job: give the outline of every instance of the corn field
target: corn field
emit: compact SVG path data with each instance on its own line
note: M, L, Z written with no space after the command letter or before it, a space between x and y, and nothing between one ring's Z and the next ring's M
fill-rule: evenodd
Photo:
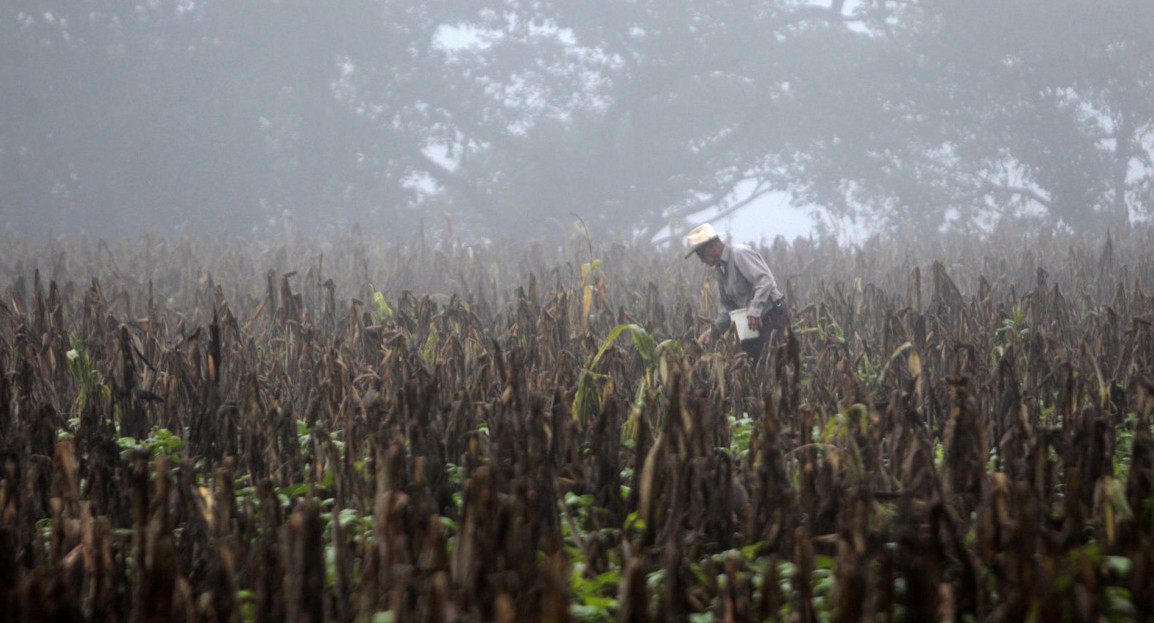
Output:
M212 236L117 241L3 239L0 253L0 619L10 621L358 621L1153 621L1154 608L1154 229L1141 228L1092 237L1000 230L985 238L874 238L850 248L822 238L760 245L790 304L794 324L758 362L735 353L732 333L703 349L693 341L714 315L716 293L699 261L643 243L597 243L575 230L566 240L518 244L463 244L446 228L397 245L365 240L355 231L324 241L292 230L267 243Z

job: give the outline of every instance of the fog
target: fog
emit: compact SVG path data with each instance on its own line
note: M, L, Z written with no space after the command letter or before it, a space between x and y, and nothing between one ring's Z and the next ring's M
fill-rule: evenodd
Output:
M850 240L895 226L931 233L982 232L1008 221L1083 232L1148 219L1154 202L1154 4L1147 0L1032 2L929 0L528 3L477 1L322 3L300 0L207 3L190 0L140 2L29 0L0 7L0 228L24 236L90 235L112 238L204 232L257 238L275 235L289 225L323 236L358 227L373 236L401 240L417 229L452 228L458 237L480 240L557 237L583 222L594 236L664 241L709 218L741 241L831 235Z

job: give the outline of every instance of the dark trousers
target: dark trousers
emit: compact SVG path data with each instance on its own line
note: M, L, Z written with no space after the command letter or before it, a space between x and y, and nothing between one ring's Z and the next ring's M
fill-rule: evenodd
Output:
M775 332L782 336L790 324L790 318L788 310L783 299L774 304L769 306L761 316L762 326L759 332L759 337L741 341L741 349L753 359L758 359Z

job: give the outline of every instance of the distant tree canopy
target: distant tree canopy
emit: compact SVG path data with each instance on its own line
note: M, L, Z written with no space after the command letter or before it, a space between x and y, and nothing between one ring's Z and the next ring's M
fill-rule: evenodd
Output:
M87 230L99 234L228 226L242 233L277 227L287 217L313 232L358 223L377 232L402 236L421 219L450 218L479 236L546 234L580 215L593 229L645 236L683 223L705 208L735 210L770 191L788 191L797 205L819 207L833 214L939 229L985 227L1002 217L1082 229L1150 216L1154 202L1154 4L1146 0L877 0L825 2L729 0L538 1L253 0L214 3L27 0L0 6L0 210L4 222L34 232Z

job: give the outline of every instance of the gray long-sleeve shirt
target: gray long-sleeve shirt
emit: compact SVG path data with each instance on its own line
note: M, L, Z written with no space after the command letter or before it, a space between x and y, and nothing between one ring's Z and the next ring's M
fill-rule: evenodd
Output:
M775 279L759 252L749 246L740 244L729 244L725 248L714 270L719 286L720 292L717 317L714 324L720 333L728 328L731 320L728 312L744 307L748 307L748 315L759 317L765 312L768 306L785 298L776 284Z

